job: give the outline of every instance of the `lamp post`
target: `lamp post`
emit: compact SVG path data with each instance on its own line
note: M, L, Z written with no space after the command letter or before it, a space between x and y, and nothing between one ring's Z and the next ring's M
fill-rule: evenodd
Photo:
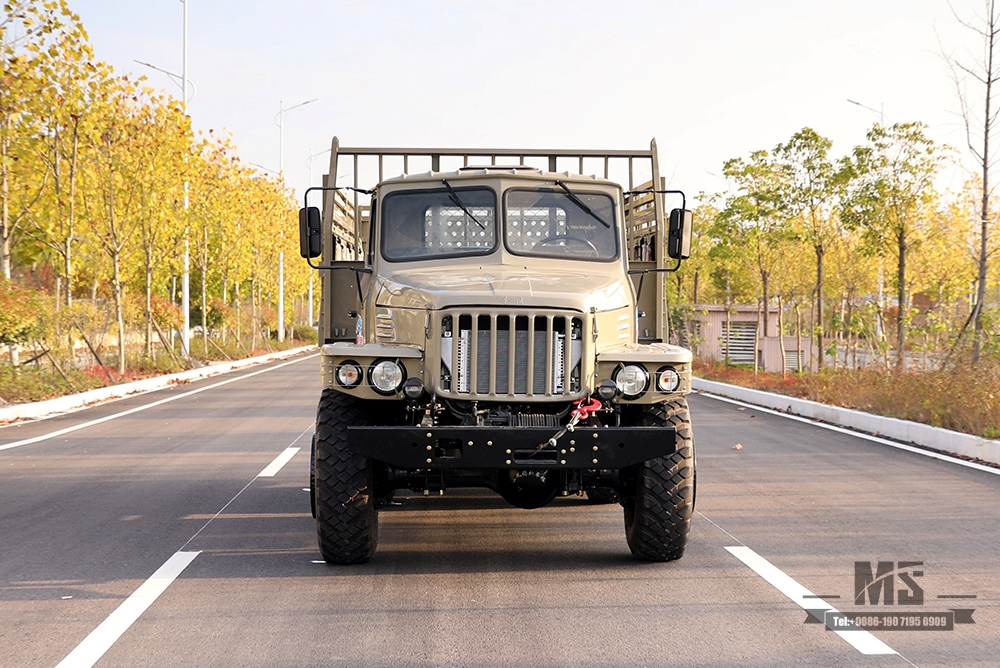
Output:
M279 250L278 265L279 276L278 295L278 342L284 342L284 256L283 250ZM279 111L275 118L275 122L279 129L279 179L283 180L283 119L284 115L293 110L319 100L315 98L300 103L286 109L283 105L283 100L279 100Z
M283 116L293 110L314 102L318 101L318 97L300 103L287 108L283 107L283 100L279 100L279 111L275 118L275 123L279 129L279 175L283 176Z
M183 76L157 66L148 62L133 59L133 62L148 68L155 70L164 74L169 78L177 85L183 89L185 86L185 82L182 81ZM181 102L185 104L194 100L197 92L196 84L190 80L186 80L186 84L192 89L190 95L186 95L185 89L185 99Z
M308 293L308 323L311 328L314 322L314 273L310 272L309 276ZM309 184L312 185L313 181L313 177L312 164L313 158L330 153L330 148L313 154L310 147L310 153L306 161L309 172Z
M314 298L314 273L310 272L309 276L308 293L308 325L312 328L314 320L314 308L313 304ZM317 153L312 153L310 148L310 152L305 163L309 172L309 185L311 186L313 182L312 162L314 158L329 153L330 149L323 150Z
M306 160L306 166L309 171L309 183L311 187L313 180L313 176L312 163L314 158L324 155L330 152L330 148L316 153L312 153L310 147L310 153Z
M875 109L871 107L854 100L848 99L847 98L847 102L865 109L878 114L880 119L879 123L881 126L885 126L884 103L880 103L880 109Z
M878 292L877 296L878 312L878 317L876 320L876 333L878 337L882 336L883 330L882 315L885 298L883 290L883 272L880 264L878 272ZM879 110L851 99L847 99L847 102L879 115L879 126L884 129L885 125L884 103L880 103Z
M182 300L183 326L181 339L182 343L182 352L185 358L190 358L190 257L188 220L189 200L189 182L185 177L184 186L185 237L184 248L182 288ZM182 110L187 116L187 97L188 39L188 0L181 0L183 4L183 33L182 48L183 52L182 65ZM202 326L205 327L205 313L202 313Z
M183 207L185 214L185 230L182 285L182 302L183 324L181 334L182 355L186 358L190 358L190 261L189 230L187 220L187 213L189 209L189 182L185 176L183 187ZM188 53L188 0L180 0L183 5L182 71L181 76L146 62L135 60L134 62L165 74L182 88L182 111L186 116L188 102L193 100L196 94L196 87L194 83L189 81L187 75ZM188 86L189 82L193 90L189 99L188 95ZM202 314L203 321L206 314Z

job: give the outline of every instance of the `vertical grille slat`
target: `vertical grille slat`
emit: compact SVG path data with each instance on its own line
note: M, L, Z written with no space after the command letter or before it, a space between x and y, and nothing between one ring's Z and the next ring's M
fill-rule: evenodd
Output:
M583 344L581 335L583 320L577 316L525 311L514 313L500 313L490 310L458 310L441 317L442 329L443 373L450 372L450 377L442 379L441 388L443 395L463 399L516 399L570 396L580 392L579 375Z
M536 376L544 374L544 359L539 360L536 353L538 346L538 340L536 328L537 323L535 316L528 316L526 323L527 349L524 359L526 363L525 393L530 396L537 393L540 393L535 382ZM543 365L542 374L536 373L539 362ZM544 341L541 342L544 350ZM530 365L526 362L530 360Z
M489 370L490 380L489 393L498 393L497 369L498 369L497 355L490 355L490 363ZM496 315L490 315L491 326L490 339L490 351L498 351L498 319Z
M511 357L512 361L513 391L514 395L527 395L528 339L527 316L517 316L514 320L514 344Z
M477 331L474 337L475 344L474 348L475 370L475 379L473 384L478 394L485 394L489 393L490 340L489 318L485 316L473 317L477 324Z

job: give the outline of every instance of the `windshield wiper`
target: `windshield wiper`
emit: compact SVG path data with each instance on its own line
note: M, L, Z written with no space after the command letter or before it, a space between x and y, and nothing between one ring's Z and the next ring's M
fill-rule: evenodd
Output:
M449 194L449 198L454 204L462 209L464 213L480 226L480 228L486 230L486 225L475 217L467 207L463 203L455 190L446 179L442 179L442 182L448 190Z
M566 194L569 199L581 209L599 222L607 228L611 228L611 224L607 222L589 207L573 192L561 181L556 180L555 184L559 186Z

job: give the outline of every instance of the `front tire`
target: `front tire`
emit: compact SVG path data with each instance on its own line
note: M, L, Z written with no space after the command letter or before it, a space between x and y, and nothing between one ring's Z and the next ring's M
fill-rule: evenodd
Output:
M351 425L366 425L369 420L367 408L362 400L326 388L322 394L317 413L314 468L314 496L319 547L323 558L328 564L354 564L369 561L377 546L378 531L373 478L372 460L349 451L347 427Z
M622 497L627 542L634 557L640 561L661 562L680 559L684 552L694 507L695 493L695 452L689 410L685 398L642 407L637 421L639 425L670 427L676 429L676 449L673 454L647 461L635 467L629 481L629 487L633 493Z

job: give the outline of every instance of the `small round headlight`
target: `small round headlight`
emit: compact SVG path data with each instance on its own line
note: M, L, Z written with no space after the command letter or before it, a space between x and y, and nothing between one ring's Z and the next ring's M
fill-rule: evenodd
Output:
M615 382L619 390L626 399L634 399L639 397L647 390L649 382L649 376L645 368L639 365L629 364L619 368L614 377Z
M385 395L391 395L398 391L403 383L406 377L404 368L398 362L391 360L381 360L375 362L369 369L368 375L371 386L377 393Z
M352 388L357 386L361 383L362 377L362 368L356 362L350 361L345 361L338 366L336 372L336 378L338 383L342 386L348 388Z
M657 375L657 387L660 392L670 393L676 391L680 385L681 380L677 371L671 367L667 366L658 370Z

